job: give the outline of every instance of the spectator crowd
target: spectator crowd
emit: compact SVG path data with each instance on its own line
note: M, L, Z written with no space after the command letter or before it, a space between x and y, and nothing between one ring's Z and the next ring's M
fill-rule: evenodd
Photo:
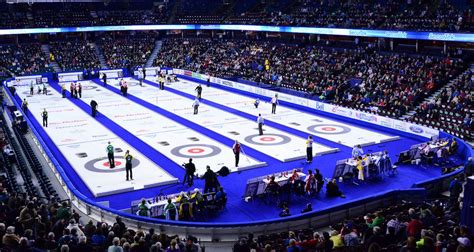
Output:
M363 28L396 30L451 31L473 31L473 12L466 6L455 5L449 1L441 1L437 3L430 1L414 1L410 0L401 2L392 0L386 1L321 1L301 0L299 1L290 1L286 5L274 7L272 1L267 5L257 6L231 16L227 19L228 23L260 24L290 26L312 26L342 28ZM276 1L277 3L286 1Z
M81 70L81 71L85 69L92 70L100 69L100 63L97 55L93 46L90 42L84 41L69 41L65 42L52 42L50 45L52 55L51 56L59 65L64 71L77 70Z
M372 45L352 50L276 43L261 41L210 39L168 39L164 43L161 51L155 62L156 65L186 69L221 77L238 77L260 83L299 90L318 97L319 99L354 108L360 108L393 116L398 118L415 107L425 98L461 73L466 68L464 63L461 59L441 58L418 55L409 55L377 52Z
M131 69L136 66L143 66L147 61L150 55L154 48L155 44L155 40L154 36L150 35L145 35L140 37L125 37L113 38L109 36L102 38L100 43L103 50L104 56L107 62L107 66L112 69L119 68L124 68Z
M135 231L127 228L121 218L117 217L115 223L111 225L103 222L94 222L90 220L82 223L84 218L71 208L68 201L59 201L54 198L47 200L3 190L1 194L2 202L0 210L0 251L59 251L63 252L74 251L80 252L105 251L114 252L131 251L153 252L174 251L199 252L200 248L197 238L191 236L183 238L176 235L170 237L164 233L159 233L152 229L146 231Z
M421 204L406 202L397 202L374 212L354 217L321 230L304 229L280 233L266 234L255 237L251 234L241 238L234 244L233 252L261 251L268 252L272 251L309 252L352 251L350 252L367 251L376 252L380 251L395 252L432 252L436 251L457 252L472 251L472 235L467 227L459 225L460 209L459 201L455 199L452 203L441 200L426 201Z
M32 74L52 71L52 69L49 65L49 59L45 57L41 49L41 45L36 43L30 43L32 44L0 45L0 67L5 69L10 72L16 75L27 75Z
M50 27L106 25L157 24L172 23L216 23L253 24L332 27L345 28L363 28L401 30L418 30L458 32L468 32L473 30L474 18L468 2L463 0L430 1L426 0L386 1L351 1L347 0L341 1L328 0L322 1L303 0L291 1L287 0L271 1L265 1L245 0L235 4L212 1L198 1L186 0L180 1L170 0L157 4L148 2L126 3L113 2L106 5L93 3L64 3L53 5L49 4L17 4L11 7L6 3L1 4L8 12L0 14L1 27L8 28Z

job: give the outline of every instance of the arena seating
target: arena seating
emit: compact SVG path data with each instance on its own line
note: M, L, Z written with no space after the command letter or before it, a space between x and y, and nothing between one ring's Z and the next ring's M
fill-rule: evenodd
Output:
M446 251L471 251L472 247L470 243L472 236L466 227L459 226L459 204L451 204L445 200L432 200L420 204L409 202L398 202L371 213L367 213L332 226L324 232L310 229L298 230L280 233L266 234L255 237L251 234L246 237L242 237L234 246L234 251L248 251L252 249L259 251L383 251L391 252L406 251L440 251L447 249ZM412 234L414 223L422 223L416 229ZM299 249L292 248L299 247Z
M441 90L438 95L428 102L424 102L408 120L412 121L416 123L428 125L434 127L440 128L451 134L455 135L463 139L470 140L474 139L474 122L473 120L474 112L472 92L474 91L471 83L473 74L471 71L467 71L461 75L451 84Z
M353 50L330 48L315 46L297 46L289 44L274 43L259 41L192 39L188 40L176 39L165 41L155 64L192 70L211 74L222 77L236 77L267 84L302 91L315 96L321 99L345 106L360 109L394 117L399 117L415 107L425 98L462 72L466 67L462 60L415 55L407 55L380 53L370 47ZM404 69L400 73L398 69Z
M39 197L40 195L36 187L33 183L32 178L29 172L27 161L25 159L22 154L21 148L18 144L14 139L12 134L10 130L4 125L4 129L6 140L8 141L10 148L14 153L14 155L9 156L5 159L6 161L6 166L11 166L17 170L20 174L23 180L23 185L25 192L34 197Z
M397 1L328 1L322 2L305 0L295 1L271 1L261 2L253 0L246 0L238 4L224 4L218 1L202 1L184 0L182 1L168 1L157 5L150 3L136 3L132 4L111 2L106 6L94 3L63 3L52 7L47 4L37 4L30 6L22 3L12 7L5 3L0 6L11 11L0 14L0 19L2 28L79 26L102 25L159 24L174 20L179 23L217 23L221 22L244 24L259 24L332 27L372 28L406 30L467 31L472 31L474 27L474 18L468 7L468 2L463 0L442 1L434 3L430 1L411 1L401 4ZM175 3L178 4L176 11L172 12Z
M405 30L467 31L472 30L473 20L472 14L465 8L469 4L450 4L454 1L443 2L433 5L433 2L424 1L412 2L409 4L402 4L398 1L329 1L321 2L315 1L304 0L291 2L281 1L276 1L280 4L273 8L274 3L271 1L264 5L257 5L245 11L238 12L226 19L228 23L263 24L301 26L313 26L347 28L351 27L356 28L376 28Z
M94 49L90 43L86 41L68 41L66 42L53 42L50 44L51 48L51 51L56 62L59 64L63 71L78 70L82 70L86 69L93 70L100 69L100 63Z
M128 229L118 216L114 225L108 225L104 222L95 223L91 221L84 225L80 223L81 216L72 209L69 200L61 201L55 198L47 199L41 199L30 195L13 192L1 192L3 206L0 210L0 236L2 236L2 243L0 243L0 250L5 251L78 251L82 252L123 251L144 251L162 251L168 247L179 249L171 251L200 251L199 241L191 235L187 237L180 237L176 235L168 235L162 232L157 234L153 229L146 232Z
M87 4L77 3L79 4L71 5L66 4L62 5L58 5L38 4L35 7L31 8L31 13L34 21L35 27L47 27L70 26L85 26L98 25L96 20L92 19L91 12Z
M100 43L103 49L105 58L109 67L113 69L116 68L126 68L130 69L135 66L143 66L147 62L148 58L152 51L154 47L154 43L155 39L153 35L144 35L140 37L134 37L133 40L127 37L123 37L113 38L111 36L103 37Z
M43 170L43 166L40 162L33 149L24 134L18 127L14 127L14 131L16 138L20 144L20 148L21 147L27 159L29 165L33 171L36 178L44 196L48 198L55 197L59 197L52 185L48 177Z
M2 36L0 47L0 78L49 72L53 72L50 62L57 62L62 71L94 71L101 68L101 62L111 69L124 68L130 73L148 62L155 46L160 49L152 66L178 68L257 85L267 84L269 88L370 113L382 115L436 128L468 141L474 140L473 72L466 69L473 60L452 50L470 49L473 45L447 42L448 52L426 53L430 46L440 51L443 41L419 41L410 53L397 51L404 42L413 48L416 41L396 39L395 50L381 47L377 38L336 37L293 35L235 31L218 34L219 38L212 31L186 31L179 33L172 31L132 31ZM160 24L241 24L382 29L398 31L411 30L473 33L474 29L473 4L465 0L430 1L360 0L324 1L302 0L224 0L167 0L158 2L108 1L102 3L14 4L0 3L0 28L74 27L79 26ZM61 185L45 169L42 158L18 124L10 127L6 116L13 107L8 107L0 117L0 222L0 251L204 251L204 245L188 231L184 237L164 232L165 228L186 225L202 228L208 224L176 222L159 230L143 231L142 221L133 231L118 217L111 221L110 214L103 212L99 222L88 221L100 215L82 216L73 209L71 201L61 199L56 189ZM449 198L431 198L422 202L408 202L398 199L371 213L356 214L348 207L344 216L359 215L323 229L312 228L242 237L235 243L233 251L301 251L388 251L447 251L473 251L473 236L466 227L460 225L461 201L450 192ZM222 201L210 201L201 209L193 208L197 217L192 221L205 221L213 214L229 210ZM438 167L443 171L460 168L457 162L455 168L448 166ZM50 46L51 55L44 55L46 43ZM5 146L12 149L14 155L6 153ZM57 81L54 73L47 76ZM438 184L449 182L446 178ZM154 218L166 218L160 214Z
M17 75L28 75L41 72L49 72L53 70L49 65L49 58L46 57L41 50L41 45L37 43L33 43L29 44L9 45L0 45L0 66Z

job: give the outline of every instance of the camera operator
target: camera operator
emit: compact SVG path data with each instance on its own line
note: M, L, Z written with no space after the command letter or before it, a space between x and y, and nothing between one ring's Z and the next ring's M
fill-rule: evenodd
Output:
M187 182L189 187L191 187L193 184L194 174L196 170L194 163L192 163L192 158L190 158L189 161L189 163L185 163L181 166L185 167L185 176L183 181L183 185Z

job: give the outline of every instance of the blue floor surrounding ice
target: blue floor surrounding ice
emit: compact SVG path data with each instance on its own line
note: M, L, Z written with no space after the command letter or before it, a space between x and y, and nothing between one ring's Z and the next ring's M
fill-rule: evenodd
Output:
M267 203L261 200L255 200L249 203L245 202L242 198L245 188L247 179L301 167L305 173L310 169L318 168L325 177L332 177L336 160L345 159L351 155L349 148L324 139L323 145L340 148L340 152L315 157L313 163L309 165L302 163L303 159L290 162L282 162L256 151L246 153L259 160L267 162L267 166L236 173L232 173L226 177L219 177L219 181L224 188L228 195L228 203L226 209L208 217L206 221L213 222L245 222L278 218L279 209L275 203ZM398 169L399 174L392 177L387 177L381 182L368 182L357 186L353 184L339 184L347 198L326 198L324 189L320 195L310 198L306 197L300 198L295 196L290 199L290 212L294 215L298 214L308 202L312 202L314 211L322 210L386 191L410 188L414 183L439 176L442 168L435 166L427 168L411 165L400 165ZM110 207L117 209L123 209L130 208L130 202L142 198L153 197L159 194L166 194L189 190L195 188L204 188L203 180L195 180L195 185L191 189L180 184L163 186L108 196L94 198L82 181L76 176L71 166L65 164L64 168L76 187L85 195L98 202L105 201L109 202ZM184 170L162 154L146 145L110 119L101 114L97 120L143 153L148 153L153 161L157 163L169 173L181 180L184 175ZM227 145L231 145L231 140L210 131L203 130L201 126L195 124L157 107L131 95L129 95L129 99L169 118L185 125ZM420 142L420 139L403 136L398 140L364 147L365 152L372 152L388 150L393 161L397 159L396 154L408 149L412 145ZM85 112L90 113L90 106L79 99L69 99ZM31 117L34 126L44 139L45 143L49 141L40 124ZM208 104L244 117L243 113L219 104L214 104L208 102ZM295 130L275 123L273 127L298 135L307 136ZM60 92L58 83L51 83L51 87ZM176 90L169 90L179 95L186 96L188 95ZM108 87L109 90L113 91L119 95L116 89ZM457 157L453 157L452 162L458 162ZM60 161L65 162L65 158L57 157ZM245 162L245 158L241 158L241 162ZM53 148L52 152L59 153ZM94 82L101 83L99 79ZM229 159L229 163L234 161Z

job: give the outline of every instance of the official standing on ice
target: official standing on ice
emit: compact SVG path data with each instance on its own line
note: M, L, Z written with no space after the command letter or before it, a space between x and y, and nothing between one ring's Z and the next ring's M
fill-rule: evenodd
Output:
M194 109L194 113L193 113L194 115L198 114L198 108L200 105L199 99L197 98L196 98L193 103L192 106Z
M23 101L22 102L22 106L21 104L22 109L25 114L26 117L26 113L28 108L28 102L25 97Z
M260 113L257 119L257 122L259 131L259 135L263 135L263 130L264 120L262 116L261 115Z
M233 146L233 150L235 157L235 167L238 167L240 155L241 150L241 146L239 142L237 141L239 140L235 140L235 142Z
M43 123L43 127L47 127L48 125L48 113L44 107L44 110L41 115L42 115Z
M271 99L272 109L272 114L276 114L276 108L279 102L278 101L278 96L276 93L275 96Z
M128 149L125 154L126 166L125 164L126 172L126 179L128 182L129 178L129 174L130 176L130 180L133 180L132 166L133 156L131 155L130 154Z
M313 139L311 135L309 135L307 140L306 143L307 162L307 163L311 163L313 159Z
M114 156L114 147L112 146L110 141L109 140L108 145L106 148L107 153L108 157L109 165L110 168L114 168L115 167Z

